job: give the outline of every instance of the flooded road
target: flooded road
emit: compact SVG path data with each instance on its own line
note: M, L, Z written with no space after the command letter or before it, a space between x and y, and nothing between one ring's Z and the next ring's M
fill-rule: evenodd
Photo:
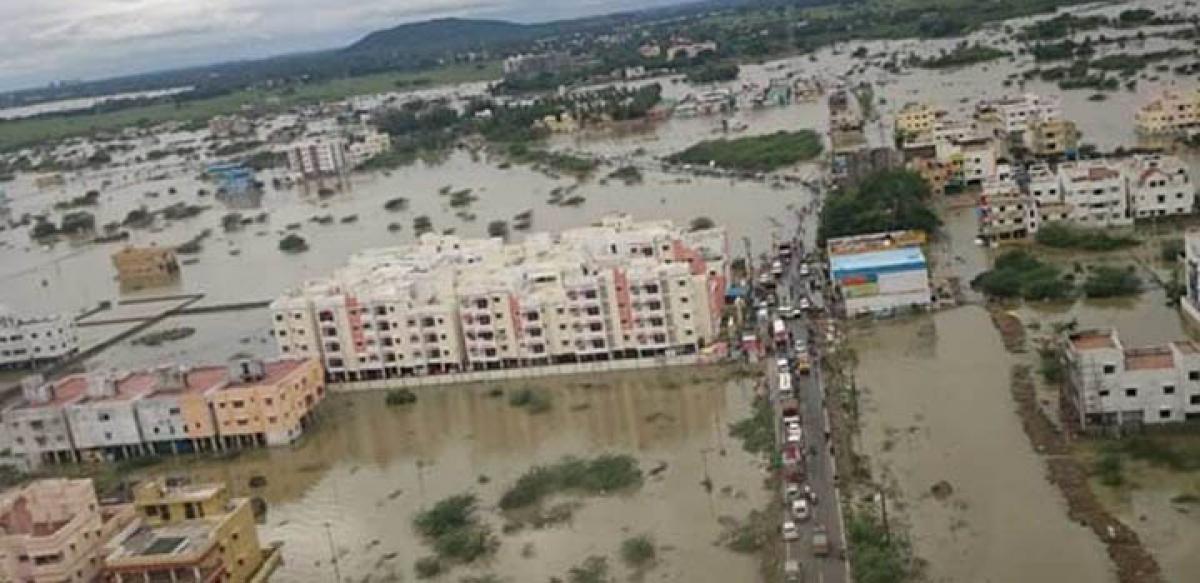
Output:
M940 582L958 581L1052 583L1067 581L1115 581L1105 549L1090 531L1069 521L1061 494L1045 480L1043 463L1031 449L1021 427L1008 389L1011 362L982 307L968 306L927 316L864 326L853 333L852 343L858 354L857 381L862 397L862 452L869 457L873 472L889 489L888 509L895 509L911 534L915 555L927 561L929 580Z
M454 570L446 580L456 580L469 572L494 573L514 582L543 581L559 576L591 555L607 556L611 573L624 580L626 570L617 553L623 539L649 533L660 546L660 564L648 576L663 581L758 581L758 561L754 555L740 555L713 545L721 533L718 517L743 517L766 501L761 464L728 435L728 425L748 412L753 383L733 378L729 369L716 367L597 377L564 377L541 382L551 395L552 410L535 415L509 405L506 397L489 395L492 385L421 391L415 406L386 407L381 393L336 395L325 405L319 427L292 448L249 452L231 461L194 462L155 467L153 471L227 480L237 494L263 496L270 510L259 535L265 540L285 540L285 563L273 582L333 581L329 531L344 581L382 581L395 574L411 581L413 560L432 553L411 530L412 514L446 497L468 491L478 494L485 519L503 541L495 558L479 568ZM582 503L569 524L500 535L503 521L494 506L505 488L532 465L553 462L566 455L586 457L608 452L633 454L647 477L643 487L631 493L601 498L559 497ZM251 476L266 477L264 488L249 488ZM536 381L519 381L518 387L540 386ZM711 494L701 483L710 478Z
M1164 470L1143 462L1126 463L1125 472L1135 482L1134 486L1119 491L1104 487L1093 480L1093 488L1107 507L1111 508L1119 519L1133 528L1148 548L1152 549L1161 566L1166 580L1174 582L1191 581L1200 571L1200 554L1196 553L1197 541L1200 537L1200 518L1194 502L1180 502L1182 496L1195 496L1200 490L1200 475L1193 473L1180 473Z

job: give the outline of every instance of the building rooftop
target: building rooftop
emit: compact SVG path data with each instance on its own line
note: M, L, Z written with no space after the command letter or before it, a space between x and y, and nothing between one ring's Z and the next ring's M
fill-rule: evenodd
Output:
M1174 354L1169 346L1155 346L1128 350L1124 351L1125 369L1130 371L1137 370L1153 370L1174 368Z
M169 562L174 558L203 552L217 542L213 534L217 526L215 523L203 520L188 520L155 527L143 524L125 534L124 538L115 541L115 546L106 559L107 564L118 566L124 560L135 560L153 557L156 561Z
M830 260L830 268L835 276L841 273L863 270L868 270L892 268L923 268L927 264L922 251L919 247L906 247L903 248L846 255L833 256Z
M272 384L278 382L290 374L303 366L308 361L304 359L282 359L278 360L264 362L264 370L265 374L264 378L250 382L244 382L238 379L230 379L229 383L222 390L242 388L267 384ZM224 368L221 373L225 373Z
M1073 348L1078 350L1113 349L1117 348L1117 344L1114 331L1109 330L1088 330L1069 335L1069 340Z

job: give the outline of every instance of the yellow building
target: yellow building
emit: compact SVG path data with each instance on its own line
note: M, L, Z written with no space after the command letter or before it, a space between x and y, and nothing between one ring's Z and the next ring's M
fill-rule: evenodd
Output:
M325 396L324 372L317 359L283 359L272 361L243 360L232 363L229 369L229 383L208 396L219 434L227 447L247 445L278 445L290 443L299 437L311 421L315 409Z
M169 248L149 247L126 247L112 256L112 262L117 271L118 279L123 288L136 289L163 286L175 281L179 273L179 265L173 250Z
M905 136L912 137L930 134L934 129L936 121L945 113L927 103L910 102L904 105L896 116L895 123L896 132Z
M1200 88L1191 91L1181 92L1166 90L1161 95L1139 109L1135 114L1135 125L1138 132L1147 135L1179 132L1200 125Z
M169 581L177 583L243 583L265 580L264 563L269 568L274 562L260 545L250 499L231 497L225 484L171 484L160 478L139 484L134 490L134 507L138 518L130 527L109 541L105 563L105 580L111 583L124 583L150 581Z
M1028 124L1028 130L1024 134L1025 147L1035 156L1061 156L1070 151L1075 150L1078 146L1079 133L1074 122L1061 119L1052 119L1048 120L1031 120Z

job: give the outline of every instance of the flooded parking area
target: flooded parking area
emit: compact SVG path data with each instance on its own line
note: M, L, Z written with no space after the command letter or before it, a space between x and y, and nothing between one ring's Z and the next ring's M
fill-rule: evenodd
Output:
M1012 360L1005 351L986 311L972 305L927 316L863 325L851 335L859 363L856 376L861 406L861 447L877 480L884 484L889 504L911 535L915 555L926 561L930 581L1020 581L1034 583L1072 581L1115 581L1105 549L1090 531L1069 521L1061 494L1046 481L1043 463L1031 449L1016 414L1009 387Z
M445 580L455 580L469 573L492 573L509 582L546 581L593 555L607 557L611 573L624 580L627 571L617 554L623 539L648 533L659 546L659 563L647 577L665 581L758 581L759 559L715 546L727 518L742 518L766 502L762 464L728 436L728 425L748 413L753 381L737 377L725 366L642 373L520 381L504 386L469 386L419 391L415 405L386 407L384 393L336 394L325 405L317 428L291 448L247 452L230 461L180 461L152 471L227 481L238 495L262 496L270 508L259 535L266 541L285 540L285 563L273 581L333 581L331 547L337 550L342 581L412 581L413 561L433 552L418 539L411 526L413 514L447 497L469 491L478 495L483 516L502 540L495 557L477 567L455 569ZM587 457L605 453L634 455L646 477L640 489L603 497L559 497L578 504L568 523L502 534L504 520L495 505L503 492L532 465L552 463L567 455ZM538 414L513 406L494 388L544 388L551 402L549 410ZM266 484L254 489L249 482L260 475Z

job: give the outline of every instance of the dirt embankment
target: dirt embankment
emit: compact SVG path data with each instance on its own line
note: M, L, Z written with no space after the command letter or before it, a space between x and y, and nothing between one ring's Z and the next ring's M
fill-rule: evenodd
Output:
M1025 432L1037 452L1045 457L1048 469L1048 479L1061 490L1068 504L1068 513L1071 519L1090 528L1105 545L1108 554L1115 565L1120 583L1161 583L1165 582L1156 559L1146 550L1135 532L1107 511L1096 497L1089 484L1087 470L1079 460L1071 456L1065 437L1043 413L1036 400L1034 380L1029 365L1016 365L1012 370L1011 388Z

